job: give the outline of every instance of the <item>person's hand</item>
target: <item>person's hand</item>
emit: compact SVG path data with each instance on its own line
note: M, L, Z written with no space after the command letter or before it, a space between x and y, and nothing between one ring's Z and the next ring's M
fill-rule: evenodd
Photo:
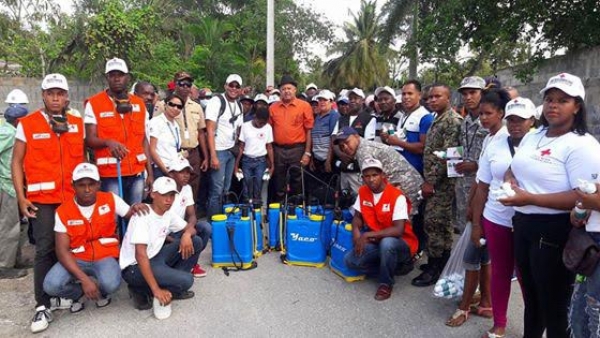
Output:
M433 185L427 182L424 182L421 186L421 190L423 198L426 199L431 197L435 194L435 190Z
M118 159L122 159L126 156L129 151L126 147L126 146L114 140L107 140L106 142L106 146L109 150L110 151L112 156Z
M38 209L31 201L25 198L23 199L19 199L18 204L22 215L28 218L36 218L36 212Z
M578 189L574 189L578 196L578 200L581 204L580 208L590 210L595 210L600 211L600 185L596 183L597 189L596 193L588 194L583 192Z
M389 144L388 141L390 137L390 135L386 132L381 132L380 134L380 138L382 142L382 143L387 144Z
M132 206L131 207L131 213L136 215L141 216L149 214L149 210L150 210L149 206L143 203L137 203Z
M193 244L191 239L191 235L183 234L180 241L179 252L181 255L183 259L187 259L193 255L194 253L194 249Z
M576 217L575 209L572 209L570 213L570 219L571 223L574 227L579 228L584 227L587 223L589 217L591 213L590 212L586 210L586 217L582 219ZM579 204L578 207L582 208L581 204Z
M369 233L364 233L356 240L354 249L357 256L362 256L363 253L366 246L370 241L368 234Z
M200 169L203 173L204 172L208 169L209 166L208 161L207 159L203 159L200 165Z
M481 240L482 230L481 225L477 224L472 224L471 240L472 242L475 246L477 248L481 247L480 238Z
M272 178L274 171L274 167L272 166L271 165L268 169L269 173L269 177L270 175Z
M467 174L476 172L478 167L477 162L469 161L464 161L455 165L456 172L460 174Z
M314 172L315 170L316 172L316 166L315 168L314 160L312 160L312 157L309 161L309 166L308 164L309 170L310 170Z
M210 165L211 169L215 170L219 170L220 166L220 163L217 157L215 156L216 157L211 157L211 161L210 159L211 164Z
M164 306L169 305L172 299L172 295L171 292L165 289L159 289L155 291L153 291L153 296L158 299L161 304L162 305Z
M531 205L532 194L526 191L515 185L512 185L512 188L516 195L509 197L507 197L497 200L505 206L522 206Z
M87 278L83 280L82 279L81 284L82 290L87 298L95 301L99 299L100 299L101 295L98 287L94 281L90 278Z
M326 173L331 173L332 171L332 165L330 160L326 160L324 166L325 166L324 168Z
M238 166L236 164L234 167L233 173L234 175L239 172L240 172L240 170Z
M152 191L152 186L154 179L154 178L152 173L148 173L148 175L145 180L145 190L148 192Z
M300 164L304 167L305 167L309 164L310 160L310 156L306 155L308 154L303 154L302 158L301 159Z

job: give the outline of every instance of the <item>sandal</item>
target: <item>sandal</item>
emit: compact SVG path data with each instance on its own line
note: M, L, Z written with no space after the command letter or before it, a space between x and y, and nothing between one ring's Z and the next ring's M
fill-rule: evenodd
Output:
M470 312L478 316L485 318L492 318L493 316L492 307L482 307L478 305L473 307L473 304L470 308Z
M393 290L391 286L385 284L381 284L378 288L375 296L374 297L376 300L381 301L385 300L389 298L390 298L392 291Z
M445 325L452 327L457 327L462 325L468 320L469 312L470 311L460 310L462 309L457 309L454 313L445 323Z
M504 338L505 336L506 335L501 335L488 331L486 331L486 334L481 338Z

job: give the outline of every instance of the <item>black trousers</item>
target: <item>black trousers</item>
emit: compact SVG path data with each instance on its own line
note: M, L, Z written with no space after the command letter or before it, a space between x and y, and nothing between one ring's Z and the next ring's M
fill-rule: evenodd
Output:
M513 218L515 259L522 278L523 293L525 307L524 320L524 338L541 338L545 329L547 338L566 338L570 336L570 330L568 326L568 311L575 275L566 268L562 261L562 253L571 227L568 213L555 215L539 214L524 214L517 212Z
M50 309L50 296L44 292L43 285L44 280L48 272L58 260L55 251L55 235L54 231L55 217L55 212L59 205L57 204L45 204L33 203L37 207L36 218L30 218L34 238L36 243L35 248L34 269L33 267L34 277L34 291L36 303L36 307L43 305Z

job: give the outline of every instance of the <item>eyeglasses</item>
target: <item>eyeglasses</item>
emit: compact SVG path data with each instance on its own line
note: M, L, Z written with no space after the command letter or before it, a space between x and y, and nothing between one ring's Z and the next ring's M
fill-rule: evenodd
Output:
M184 87L191 88L193 84L191 82L185 81L178 81L177 84L180 87Z
M234 89L240 89L241 87L242 86L232 83L228 84L228 87Z
M183 109L183 105L182 104L178 104L171 102L167 102L167 104L168 106L176 108L180 110Z

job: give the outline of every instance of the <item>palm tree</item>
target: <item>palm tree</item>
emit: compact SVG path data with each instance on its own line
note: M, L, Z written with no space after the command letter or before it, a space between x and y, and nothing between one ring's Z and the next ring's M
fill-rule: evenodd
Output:
M387 13L384 21L381 38L382 42L389 44L397 37L404 37L406 40L406 54L409 60L409 78L413 79L416 78L418 61L418 48L416 39L419 19L419 1L413 0L389 0L384 4L382 12Z
M325 64L324 75L330 79L331 88L356 87L367 89L386 84L389 80L389 69L387 58L389 51L388 44L382 44L379 39L382 32L381 17L376 10L376 1L368 1L362 0L359 14L350 13L352 18L350 22L346 22L343 29L346 37L345 41L336 44L328 51L329 55L341 53L339 57L332 59Z

